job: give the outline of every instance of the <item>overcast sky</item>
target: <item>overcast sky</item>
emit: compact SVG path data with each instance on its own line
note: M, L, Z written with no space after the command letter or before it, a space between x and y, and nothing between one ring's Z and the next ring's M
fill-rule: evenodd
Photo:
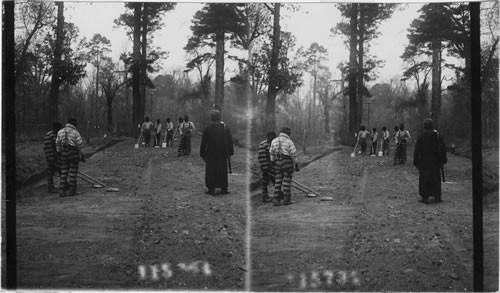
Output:
M317 42L327 48L329 53L329 65L335 77L339 77L336 67L339 62L348 60L348 51L340 36L333 36L330 31L340 20L340 14L333 3L301 3L298 11L291 13L283 9L281 23L283 30L292 32L297 40L297 47L302 46L307 47L313 42ZM66 9L65 14L67 20L73 22L79 27L81 37L91 38L95 33L99 33L107 37L112 43L112 56L116 61L121 52L131 51L131 41L127 38L124 28L116 28L113 22L125 10L123 2L100 2L96 3L72 2L65 5ZM411 21L418 16L418 10L423 4L406 4L394 13L391 19L387 20L380 25L381 36L371 44L371 53L385 62L385 67L378 69L379 78L376 82L387 82L390 78L400 76L403 69L403 65L400 57L407 42L406 34ZM184 68L186 61L186 55L183 48L191 34L190 27L193 14L202 7L202 3L178 3L175 9L167 13L164 18L164 27L155 34L154 46L160 46L164 50L170 52L169 57L164 63L164 69L159 73L170 72L174 69Z

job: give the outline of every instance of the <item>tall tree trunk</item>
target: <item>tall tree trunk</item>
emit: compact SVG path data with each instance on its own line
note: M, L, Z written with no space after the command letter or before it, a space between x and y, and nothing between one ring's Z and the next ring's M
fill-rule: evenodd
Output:
M134 3L134 17L133 40L133 52L132 89L133 93L132 104L132 116L133 124L131 130L131 134L137 134L137 126L142 122L143 116L142 118L143 112L141 112L141 88L140 65L140 54L141 44L140 40L141 32L141 3Z
M439 38L435 38L432 43L432 88L431 117L433 120L434 128L438 129L441 110L441 41Z
M99 109L98 105L99 97L98 93L99 85L99 81L98 77L99 77L100 66L99 61L100 63L99 56L100 55L96 56L97 60L96 64L96 68L95 85L95 98L96 110L95 108L96 117L99 118L98 109ZM97 54L99 54L98 52Z
M351 15L350 22L350 35L349 46L350 50L349 65L349 135L349 142L353 143L355 139L353 135L357 132L359 126L358 121L358 115L357 100L356 87L357 75L356 73L357 69L356 60L357 52L356 48L357 42L357 26L358 4L352 3Z
M147 25L147 3L143 3L142 15L141 32L142 37L141 38L141 75L140 73L141 79L141 115L146 117L146 90L147 68L147 61L146 63L147 55L147 32L148 34Z
M364 54L364 19L365 9L364 4L359 3L359 11L358 34L358 48L357 81L357 92L358 114L358 119L357 124L360 125L363 123L363 107L364 85L364 75L363 68L364 58L363 60Z
M276 78L278 71L278 62L280 47L280 3L274 3L274 13L273 36L273 42L271 59L270 66L269 80L267 100L266 109L266 127L267 131L275 131L276 127L276 120L275 113L276 99L277 91Z
M221 29L219 29L216 34L216 70L215 93L215 97L214 101L216 106L217 107L222 110L224 101L224 44L225 32Z
M107 121L108 129L111 130L113 129L113 120L112 109L112 105L114 97L113 94L109 94L109 97L108 95L106 100L107 104Z
M15 106L15 86L16 82L15 57L15 22L14 15L15 1L2 1L4 14L2 20L3 24L2 43L2 119L2 149L4 178L8 184L4 183L5 189L4 214L6 226L5 233L6 239L4 248L6 252L5 257L2 261L3 267L5 270L5 276L2 272L3 287L14 291L17 287L17 265L15 252L17 248L16 239L16 153L14 137L16 129L15 124L16 119L14 110Z
M49 112L49 119L54 120L60 120L59 113L59 87L61 83L60 80L60 65L62 53L62 47L64 39L64 2L56 2L58 9L56 36L56 43L54 53L54 57L52 65L52 77L50 93ZM47 121L50 123L53 121Z
M330 100L328 88L326 90L326 94L324 100L324 125L325 133L327 137L330 135L330 126L329 128L330 120Z

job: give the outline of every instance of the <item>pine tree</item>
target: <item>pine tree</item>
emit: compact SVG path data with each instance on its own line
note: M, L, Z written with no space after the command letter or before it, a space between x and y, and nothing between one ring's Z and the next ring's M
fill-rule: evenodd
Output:
M204 46L215 47L216 72L215 75L216 79L215 84L215 106L220 109L223 109L224 99L224 67L225 41L237 40L238 36L247 34L246 27L240 11L242 4L211 3L205 5L202 9L196 12L193 18L191 28L193 35L188 41L184 50L191 51Z

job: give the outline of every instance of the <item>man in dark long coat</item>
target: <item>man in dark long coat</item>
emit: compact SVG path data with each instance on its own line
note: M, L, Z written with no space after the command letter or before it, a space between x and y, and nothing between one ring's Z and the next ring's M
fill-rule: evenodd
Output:
M220 119L220 112L216 110L211 112L211 118L212 124L205 129L203 133L200 148L200 155L206 163L205 176L205 183L208 190L207 194L215 195L215 188L221 188L222 194L228 194L228 172L227 165L229 157L234 154L233 143L231 133L229 129Z
M424 133L418 137L415 147L413 163L419 170L419 194L422 198L421 202L428 203L429 196L433 196L437 202L441 202L441 169L443 165L447 163L447 156L442 137L435 129L433 131L432 120L428 118L424 120Z

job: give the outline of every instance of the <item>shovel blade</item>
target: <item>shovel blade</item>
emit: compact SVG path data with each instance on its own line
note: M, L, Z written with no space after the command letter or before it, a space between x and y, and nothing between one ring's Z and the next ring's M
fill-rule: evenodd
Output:
M351 154L351 158L354 158L355 157L355 153L353 151Z
M137 145L136 143L134 146L135 149L138 149L139 147L138 143Z

